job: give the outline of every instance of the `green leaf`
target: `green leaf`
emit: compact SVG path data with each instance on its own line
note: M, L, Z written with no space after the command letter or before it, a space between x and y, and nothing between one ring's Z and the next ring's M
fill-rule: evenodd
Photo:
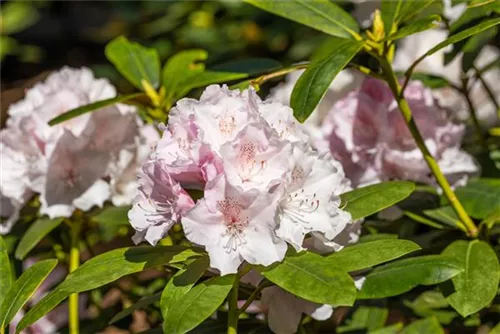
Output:
M284 1L270 0L244 0L249 3L259 8L277 15L310 27L331 35L339 37L350 38L357 35L359 28L356 21L350 15L337 5L327 0L290 0Z
M15 253L15 257L20 260L23 260L30 251L48 234L63 222L64 218L57 218L53 219L45 218L40 218L35 221L28 229L23 236L16 249Z
M337 328L337 333L354 332L359 331L365 329L371 332L384 326L384 325L387 320L389 313L388 309L383 308L379 307L365 306L361 306L355 310L351 318L346 321L346 325Z
M167 284L162 292L160 306L164 320L169 317L169 312L181 299L186 293L188 293L205 272L209 265L209 261L207 256L204 256L197 259L191 263L184 269L181 270L174 275Z
M4 240L2 236L0 236L0 293L0 306L2 305L2 301L6 293L10 288L13 282L13 275L11 263L9 257L8 250Z
M500 224L500 209L493 212L484 219L479 225L479 226L483 226L483 225L487 227L487 229L492 229L495 224Z
M189 93L192 89L208 86L208 85L226 82L234 80L243 79L249 76L245 73L218 72L210 71L205 71L195 75L189 76L182 81L177 89L178 91L177 98L183 97Z
M405 327L401 334L422 334L426 333L439 334L443 334L445 333L443 329L440 324L434 316L429 318L423 319L412 322L409 326Z
M439 322L446 325L450 324L459 314L454 311L448 310L449 304L448 302L440 291L430 290L431 291L426 291L421 294L412 302L405 300L404 303L405 306L412 309L415 314L423 318L432 316L436 317Z
M169 308L168 317L164 320L163 327L164 333L173 333L180 334L185 333L194 328L214 313L223 302L231 289L236 278L236 275L227 275L219 277L215 277L205 281L197 285L183 296L175 308Z
M467 185L456 189L456 194L467 212L471 216L478 219L483 219L496 210L500 209L500 179L486 178L471 180Z
M39 14L36 8L32 3L24 2L8 2L2 5L1 25L0 29L2 36L13 34L21 31L27 28L35 23L39 18Z
M437 15L434 15L412 22L405 26L400 29L385 39L388 40L397 40L419 32L438 27L439 26L437 22L440 22L441 18Z
M418 214L408 211L404 211L404 215L417 222L434 228L437 229L444 229L445 227L439 223L436 222Z
M295 295L310 301L322 304L351 306L354 302L356 293L356 289L353 281L349 274L346 272L331 266L329 261L324 257L306 251L290 256L285 257L284 261L269 267L259 267L258 269L262 275L272 282Z
M54 259L50 259L48 260L39 261L27 269L11 287L6 294L0 307L0 328L2 328L9 324L17 313L24 305L44 280L56 266L58 261Z
M140 90L145 90L141 82L143 79L149 82L153 88L158 88L160 81L160 61L157 51L154 49L147 48L137 43L129 41L125 36L119 36L106 45L105 52L107 58L128 81Z
M342 202L345 203L345 210L351 214L353 220L362 218L370 215L382 210L395 204L402 200L411 194L415 188L415 184L413 182L405 181L392 181L390 182L384 182L356 189L341 195Z
M415 251L422 249L418 245L411 241L398 239L386 239L358 244L344 248L343 250L333 253L326 257L328 265L349 272L355 271L372 267L382 263L390 261Z
M160 300L160 297L161 293L156 293L156 294L142 298L131 306L121 311L115 315L113 317L109 322L108 324L112 324L130 315L135 311L141 309L143 309L148 306Z
M463 267L453 257L438 255L429 255L399 260L377 268L367 275L362 288L357 297L360 299L374 299L395 296L410 290L419 285L431 285L440 283L449 279L463 272Z
M409 1L407 0L383 0L381 4L381 13L382 19L384 23L384 30L387 36L392 32L393 25L398 26L402 23L410 19L434 2L434 0Z
M70 110L50 120L48 124L52 126L82 115L89 112L96 111L102 108L112 105L130 100L140 96L145 95L142 93L137 93L133 94L123 95L112 98L99 101L86 105Z
M488 305L496 295L500 278L500 268L496 254L489 244L483 241L474 240L469 242L460 240L454 242L445 249L442 254L446 256L452 256L465 267L465 271L454 277L452 280L455 291L450 295L446 297L448 301L455 310L464 317L477 312Z
M291 106L294 111L294 115L300 122L304 122L314 110L326 92L335 77L350 61L362 48L363 43L346 39L337 38L338 42L334 51L323 58L315 59L311 62L305 72L301 75L293 89L291 97ZM287 1L282 1L283 4L290 3Z
M486 45L497 35L498 31L498 27L492 27L473 36L468 39L461 50L463 54L462 63L462 71L465 73L472 68L477 57L485 45Z
M23 329L32 324L46 314L65 299L71 294L91 290L112 282L124 276L169 263L175 261L177 256L182 258L185 251L192 257L200 255L185 247L177 246L164 246L146 247L129 247L117 249L101 254L93 258L86 262L76 270L68 275L66 279L58 286L48 294L29 311L17 326L16 331L19 332Z
M398 334L400 333L402 328L403 328L403 324L400 322L399 322L392 325L369 332L369 334Z
M459 228L459 226L463 225L462 223L451 206L446 206L440 208L428 210L424 210L423 212L425 215L454 228Z
M448 87L451 85L449 81L448 80L444 78L439 76L422 73L417 72L412 75L413 80L418 80L420 81L426 86L433 89Z
M132 206L126 206L116 207L112 206L105 209L95 216L91 218L97 224L100 230L102 238L106 241L111 241L118 233L120 229L124 226L129 226L128 213Z

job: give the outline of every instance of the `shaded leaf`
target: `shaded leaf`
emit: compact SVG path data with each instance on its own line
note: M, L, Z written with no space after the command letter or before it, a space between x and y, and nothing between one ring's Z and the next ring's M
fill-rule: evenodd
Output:
M261 9L283 17L318 30L331 35L346 38L350 38L356 34L359 30L357 23L350 15L337 5L327 0L290 0L286 1L266 0L244 0L249 3Z
M156 293L156 294L142 298L131 306L121 311L115 315L113 317L109 322L109 324L112 324L130 315L135 311L141 309L143 309L148 306L160 300L160 297L161 293Z
M426 333L439 334L443 334L445 333L443 329L435 317L431 317L429 318L423 319L415 321L406 327L404 329L400 334L421 334Z
M342 333L361 330L365 329L371 332L384 326L389 314L389 310L384 308L379 307L367 306L361 306L355 310L351 318L346 321L346 325L338 327L337 330L338 333Z
M446 206L440 208L428 210L423 211L425 215L434 219L442 223L455 228L459 228L462 224L455 211L451 206Z
M116 207L112 206L107 208L106 208L99 213L91 218L95 222L96 222L101 232L102 239L106 241L111 241L115 237L122 226L129 226L128 213L132 206L126 206Z
M375 213L393 205L407 197L413 192L415 185L413 182L405 181L390 181L359 188L341 195L342 202L346 204L344 210L349 212L354 220L365 217Z
M390 297L406 292L419 285L431 285L440 283L449 279L457 275L464 270L460 263L452 257L439 255L429 255L399 260L389 264L384 265L375 269L367 276L362 288L357 297L360 299L372 299Z
M500 179L486 178L470 180L467 185L456 189L456 194L462 204L469 215L478 219L483 219L496 210L500 209Z
M35 221L28 229L24 234L16 249L15 253L15 257L20 260L24 259L29 252L48 234L63 222L64 218L57 218L53 219L45 218L41 218Z
M294 87L291 97L291 106L294 111L294 115L300 122L304 122L314 110L326 92L335 77L350 61L362 48L364 43L345 39L337 38L338 42L335 49L326 56L322 58L314 59L310 64L306 70L300 77Z
M105 52L107 58L128 81L140 90L145 90L141 82L143 79L149 82L153 88L158 88L160 81L160 62L158 54L155 49L148 48L134 42L129 41L125 36L119 36L106 45Z
M488 305L496 295L500 278L500 267L497 256L492 248L486 242L476 240L468 242L463 240L459 240L454 242L441 253L446 256L450 256L461 262L465 269L464 271L452 279L455 292L447 296L447 300L454 309L464 317L477 312Z
M337 305L345 305L349 306L353 304L355 299L356 291L353 280L347 272L341 270L331 266L329 261L324 257L306 251L290 256L285 257L284 261L267 268L259 267L258 269L264 277L286 290L298 296L307 300L322 304Z

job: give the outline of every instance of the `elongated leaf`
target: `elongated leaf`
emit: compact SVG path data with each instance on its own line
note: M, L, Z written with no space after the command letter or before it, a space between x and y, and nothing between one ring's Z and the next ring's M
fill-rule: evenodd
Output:
M50 259L48 260L44 260L36 263L27 269L11 287L9 291L6 294L0 307L0 328L2 328L9 324L17 313L30 298L43 281L55 267L58 261L54 259Z
M352 305L355 299L356 291L352 278L344 271L333 267L327 259L319 255L308 252L302 252L295 255L286 257L283 262L270 267L258 269L264 277L286 290L294 294L307 300L322 304L337 305Z
M350 272L372 267L379 264L390 261L420 249L420 246L409 240L393 239L388 239L382 240L368 242L347 247L340 251L333 253L326 258L330 266Z
M435 1L433 0L422 0L418 1L398 0L383 0L381 4L381 13L382 19L384 23L384 30L388 36L391 32L393 26L398 26L402 23L410 19L416 15Z
M326 92L335 77L350 61L362 48L363 43L345 39L338 38L338 42L335 50L323 58L313 60L304 73L300 77L293 89L291 97L291 106L294 111L294 115L300 122L304 122L314 110ZM287 2L279 2L282 3L289 3Z
M441 18L437 15L432 15L432 16L424 18L408 24L389 36L386 40L397 40L419 32L438 27L438 23Z
M0 235L0 306L2 305L2 301L7 292L10 288L13 282L13 275L11 263L9 257L7 247L2 237Z
M243 79L249 76L245 73L220 72L208 71L203 72L193 76L189 76L182 81L180 85L177 89L179 90L178 97L179 98L183 97L191 91L192 89L197 88L208 86L208 85L222 83L234 80Z
M169 308L168 317L164 320L163 327L164 333L173 333L180 334L185 333L194 328L215 312L219 306L223 303L225 299L232 287L236 276L234 275L224 275L226 276L212 278L197 285L183 296L175 308Z
M25 233L22 238L16 249L15 253L15 257L20 260L24 259L29 252L48 234L63 222L64 218L57 218L53 219L45 218L40 218L33 223Z
M500 209L500 179L486 178L481 179L472 180L465 186L456 189L456 193L460 201L469 215L478 219L483 219L493 212Z
M156 293L156 294L142 298L131 306L121 311L114 316L113 317L109 322L109 324L112 324L130 315L135 311L141 309L143 309L148 306L160 300L160 297L161 293Z
M264 10L291 20L334 36L350 38L360 30L356 22L350 15L337 5L327 0L290 0L286 1L268 0L246 0L244 1Z
M485 242L476 240L468 242L463 240L459 240L454 242L443 251L443 255L453 257L465 267L465 271L454 277L452 280L455 291L451 295L447 296L447 300L454 309L464 317L474 313L487 306L493 299L496 295L500 278L500 268L497 257L494 250Z
M423 319L415 321L406 327L404 329L400 334L420 334L424 333L441 334L445 333L438 320L434 316L429 318Z
M439 223L420 215L409 211L404 211L405 216L406 216L419 223L432 227L436 229L444 229L445 227Z
M164 320L169 317L169 310L176 307L175 306L184 295L189 292L194 285L202 276L208 267L209 263L208 257L204 256L197 259L191 263L184 269L181 270L175 274L165 287L161 295L161 299L160 306Z
M445 206L447 207L443 207L435 209L429 210L425 210L423 211L425 215L434 219L442 223L452 227L457 228L462 224L460 220L451 206Z
M430 255L400 260L394 262L377 268L372 273L368 274L361 290L358 294L358 298L363 299L372 299L390 297L406 292L419 285L431 285L440 283L449 279L459 274L464 270L460 263L450 256L434 255Z
M411 194L415 188L415 184L413 182L405 181L392 181L390 182L385 182L356 189L341 195L342 202L345 204L344 210L348 211L351 215L353 220L365 217L391 206L402 200Z
M52 126L82 115L89 112L96 111L104 107L127 101L143 95L142 93L136 93L134 94L123 95L108 99L99 101L86 105L73 109L62 114L50 120L48 124Z
M144 90L143 86L141 82L143 79L149 82L153 88L158 88L160 81L160 62L158 52L154 49L148 48L134 42L129 41L125 36L119 36L106 45L105 52L107 58L128 81L140 90Z
M141 271L146 269L176 261L176 257L184 258L184 251L191 257L200 255L191 250L180 246L158 246L154 247L129 247L117 249L101 254L93 258L86 262L76 270L68 275L66 279L31 309L19 323L16 329L17 333L36 321L51 310L71 294L94 289L114 281L124 276Z

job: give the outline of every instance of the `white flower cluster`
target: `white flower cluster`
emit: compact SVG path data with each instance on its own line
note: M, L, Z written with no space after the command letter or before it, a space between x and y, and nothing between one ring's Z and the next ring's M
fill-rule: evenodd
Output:
M151 157L139 174L139 193L129 214L130 222L137 231L135 238L136 243L144 239L153 244L163 237L174 223L181 221L186 237L195 244L206 246L212 267L220 270L221 274L235 273L243 261L253 264L267 265L283 259L288 243L298 250L303 249L304 235L311 233L329 244L335 244L334 238L348 226L350 215L340 209L340 194L349 190L349 183L345 176L341 165L328 154L318 154L307 143L307 135L293 117L292 110L278 102L262 101L251 88L242 92L214 85L207 88L199 100L183 98L170 112L168 124L163 129L163 135ZM189 189L204 190L204 197L195 203L188 193Z
M78 69L65 68L52 74L42 83L37 84L26 92L26 97L9 108L7 126L0 132L1 176L0 181L1 217L10 217L0 225L0 234L8 233L18 217L19 211L35 192L40 194L41 207L40 212L51 217L69 217L75 209L88 210L95 205L101 206L106 200L111 199L115 205L131 204L136 186L135 174L137 168L149 154L151 144L159 138L154 127L145 125L136 115L134 108L119 104L106 107L51 127L47 122L55 117L74 108L94 102L116 96L115 88L105 79L95 79L91 70L84 68Z

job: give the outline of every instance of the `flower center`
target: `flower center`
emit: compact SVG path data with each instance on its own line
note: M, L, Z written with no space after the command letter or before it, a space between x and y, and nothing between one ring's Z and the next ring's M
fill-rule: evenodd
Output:
M238 158L239 166L240 176L243 182L247 182L251 180L254 176L258 174L264 169L266 164L265 160L260 161L260 163L256 161L257 147L254 143L247 142L240 145L240 153Z
M287 215L294 223L305 225L309 225L309 221L306 219L306 215L314 212L318 209L320 205L320 201L316 198L316 194L309 195L305 193L304 189L300 189L300 190L288 195L284 200L281 207L283 213Z
M248 226L249 222L247 217L243 217L243 209L240 202L231 197L225 199L217 202L217 209L222 213L224 220L224 224L226 227L226 231L221 235L224 237L229 237L224 247L227 253L234 251L240 246L246 243L244 232L244 229Z
M232 115L226 115L225 117L219 120L219 129L221 133L222 134L226 136L227 136L233 133L233 132L236 128L236 120L234 116Z

